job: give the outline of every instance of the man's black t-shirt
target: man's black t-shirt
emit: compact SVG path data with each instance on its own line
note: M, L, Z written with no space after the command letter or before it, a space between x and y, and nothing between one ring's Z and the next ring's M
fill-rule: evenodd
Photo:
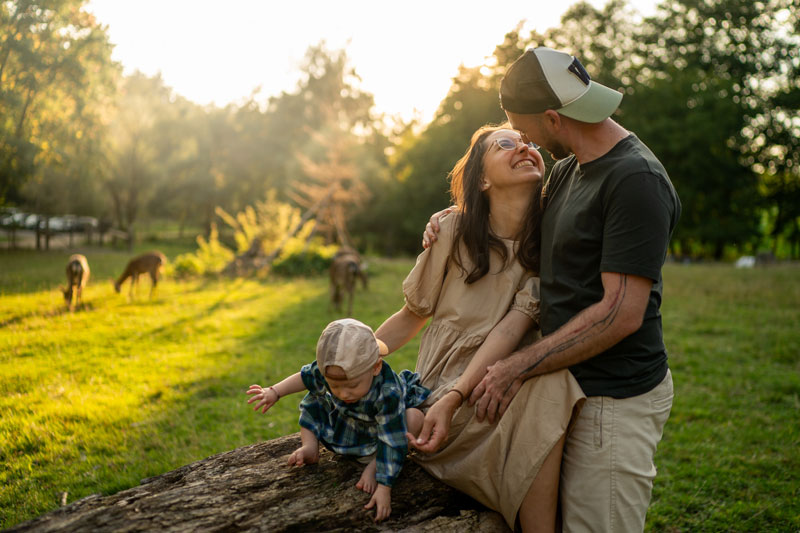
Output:
M667 373L667 356L663 340L660 310L662 291L661 268L665 260L668 243L681 211L680 201L665 170L654 154L632 133L599 158L581 166L573 155L556 163L545 187L545 208L542 229L541 295L541 322L543 335L552 333L584 309L603 298L601 272L613 272L647 277L654 281L641 328L608 350L570 368L588 397L601 395L623 398L645 393L657 385Z

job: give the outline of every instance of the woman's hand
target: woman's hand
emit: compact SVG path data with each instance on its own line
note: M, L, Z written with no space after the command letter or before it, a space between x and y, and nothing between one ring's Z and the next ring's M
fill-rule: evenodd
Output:
M424 453L432 453L438 450L447 438L453 415L460 405L461 401L460 395L452 391L441 398L426 412L424 420L423 426L418 437L415 437L409 433L407 435L410 446Z

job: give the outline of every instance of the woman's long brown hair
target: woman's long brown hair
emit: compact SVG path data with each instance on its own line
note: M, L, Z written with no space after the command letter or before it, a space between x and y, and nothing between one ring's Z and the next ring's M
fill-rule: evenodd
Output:
M507 123L500 125L487 125L480 128L473 134L469 149L457 162L449 175L451 184L451 196L461 215L455 233L455 243L463 241L466 251L474 266L468 273L461 256L460 246L454 245L451 256L457 266L467 275L464 283L471 284L480 279L489 272L491 249L499 254L503 262L503 269L507 268L509 261L507 249L503 241L492 232L489 222L489 201L481 189L484 155L489 147L486 142L487 136L500 129L511 129ZM540 205L541 183L535 189L526 214L523 227L515 238L517 245L516 256L522 266L538 275L540 262L540 232L542 210Z

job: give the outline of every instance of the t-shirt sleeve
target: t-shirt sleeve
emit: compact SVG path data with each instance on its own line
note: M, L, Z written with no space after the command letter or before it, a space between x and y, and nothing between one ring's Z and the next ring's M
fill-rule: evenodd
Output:
M603 249L600 267L601 272L616 272L641 276L657 281L660 277L661 268L664 262L671 233L671 223L673 218L674 204L669 184L660 176L645 171L625 176L606 189L604 200L604 216Z
M421 317L428 317L434 314L447 271L448 260L452 249L457 215L450 214L440 219L441 230L435 243L419 255L415 265L402 284L407 307L415 314Z
M522 312L533 320L535 324L535 328L538 329L540 316L540 303L539 278L530 274L527 278L522 281L521 286L515 295L509 310L516 310Z

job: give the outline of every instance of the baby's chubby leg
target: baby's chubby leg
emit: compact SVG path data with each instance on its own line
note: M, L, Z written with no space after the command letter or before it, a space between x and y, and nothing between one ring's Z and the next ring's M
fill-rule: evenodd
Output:
M374 457L365 468L356 486L359 489L370 494L374 493L377 487L376 474L376 460ZM406 411L406 422L408 431L416 437L422 429L424 418L424 413L420 410L416 408L408 408Z
M292 466L300 466L317 463L319 459L319 443L317 438L310 430L301 427L300 432L302 445L289 456L288 464Z
M406 421L408 432L417 437L422 429L425 415L419 408L408 408L406 411Z

